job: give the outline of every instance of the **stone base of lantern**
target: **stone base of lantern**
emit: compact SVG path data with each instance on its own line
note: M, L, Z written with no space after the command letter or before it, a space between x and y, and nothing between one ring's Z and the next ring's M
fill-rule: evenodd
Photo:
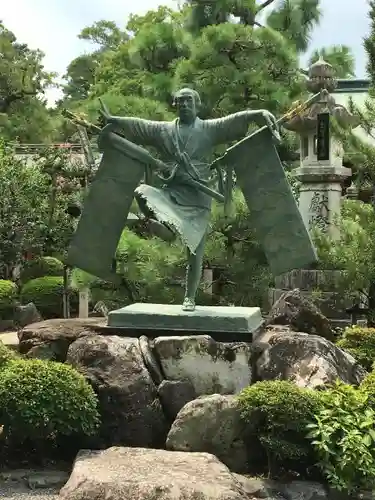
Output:
M338 230L335 223L335 218L340 212L342 192L342 184L345 179L351 176L351 169L340 166L310 165L298 168L294 171L294 175L301 183L299 194L299 206L301 214L306 225L310 229L316 227L327 231L333 237L338 237Z
M346 326L351 324L350 318L345 310L353 305L351 301L343 299L338 287L340 280L340 271L316 270L306 270L302 269L292 271L276 278L275 283L275 288L270 288L268 295L270 308L286 291L292 290L297 288L301 290L302 295L313 302L321 311L325 316L338 326Z

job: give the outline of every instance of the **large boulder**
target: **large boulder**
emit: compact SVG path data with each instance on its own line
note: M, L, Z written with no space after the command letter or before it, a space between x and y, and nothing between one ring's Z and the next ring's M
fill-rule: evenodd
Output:
M175 451L194 452L205 452L213 454L223 462L231 470L237 472L245 472L247 468L247 451L244 438L245 426L241 419L238 403L235 396L214 394L215 395L203 396L186 404L178 414L168 434L166 445L167 449Z
M14 320L17 326L21 328L34 323L40 323L43 319L41 315L33 302L31 302L25 305L18 304L15 309Z
M60 492L60 499L65 500L119 500L248 500L248 496L245 492L241 484L218 459L211 455L204 453L185 453L151 449L131 448L112 448L102 451L82 451L76 459L70 479Z
M160 337L155 339L153 351L162 368L165 378L169 380L187 380L191 382L197 396L216 393L223 394L235 394L251 383L251 345L244 343L223 343L214 341L210 336L204 335L190 336Z
M69 346L67 361L83 373L92 385L98 396L102 421L100 434L102 446L123 445L130 446L153 447L164 446L168 428L158 396L156 387L145 366L139 346L138 339L125 338L114 336L91 335L79 338Z
M195 391L190 381L186 380L179 381L163 380L158 387L158 393L165 415L172 423L181 409L189 402L197 398L196 397Z
M71 343L80 337L85 337L96 333L97 329L105 325L105 321L94 318L78 319L52 319L31 324L24 328L19 333L19 349L20 353L32 357L47 359L65 362L68 349Z
M303 296L299 288L294 290L285 292L274 304L265 321L265 325L288 325L296 331L300 331L321 336L329 340L335 340L335 332L330 322L313 303Z
M287 328L269 327L266 332L256 339L256 345L262 345L263 350L256 362L256 380L291 380L301 387L315 388L330 384L339 379L345 383L357 385L361 382L366 373L353 357L336 346L328 340L317 335L311 335L300 332L295 332Z

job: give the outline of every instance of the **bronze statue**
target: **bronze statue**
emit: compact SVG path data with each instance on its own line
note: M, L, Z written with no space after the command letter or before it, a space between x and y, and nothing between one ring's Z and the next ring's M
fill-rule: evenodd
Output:
M275 272L301 267L315 261L315 252L288 185L274 143L274 138L277 134L276 118L268 110L243 111L218 119L201 120L198 115L201 104L199 93L185 87L174 95L174 103L178 117L172 122L154 121L130 117L111 116L105 108L102 112L106 125L100 134L99 143L103 156L99 170L90 190L76 234L69 251L68 262L104 279L113 279L115 270L110 271L109 260L114 255L134 195L144 216L157 221L168 234L178 234L187 248L187 267L185 297L182 307L184 311L194 311L196 294L201 277L205 242L210 219L212 199L223 201L225 192L230 192L233 172L254 217L254 224ZM243 139L230 149L215 165L219 174L219 193L212 185L212 156L215 146ZM150 167L157 172L163 184L159 189L147 181L141 183L145 170ZM286 243L280 224L280 211L288 219L283 222L286 237L294 238L297 254L294 259L289 256L293 239ZM246 137L250 123L265 126L256 133ZM162 160L156 160L146 149L147 145L156 148ZM221 170L227 170L226 186ZM272 203L282 203L274 209ZM276 242L271 239L274 230ZM294 228L287 228L290 223Z

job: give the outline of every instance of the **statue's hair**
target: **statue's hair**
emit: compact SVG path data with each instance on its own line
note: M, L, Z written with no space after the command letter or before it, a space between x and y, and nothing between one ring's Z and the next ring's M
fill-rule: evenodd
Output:
M183 88L177 91L173 94L173 103L175 104L176 99L182 94L185 93L189 93L193 95L195 102L195 103L199 108L201 105L201 99L199 94L196 90L186 87L187 88Z

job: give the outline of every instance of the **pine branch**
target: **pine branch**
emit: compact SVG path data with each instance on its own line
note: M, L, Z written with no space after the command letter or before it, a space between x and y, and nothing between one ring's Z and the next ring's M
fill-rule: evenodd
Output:
M266 8L274 2L276 0L266 0L258 7L257 12L258 13Z

